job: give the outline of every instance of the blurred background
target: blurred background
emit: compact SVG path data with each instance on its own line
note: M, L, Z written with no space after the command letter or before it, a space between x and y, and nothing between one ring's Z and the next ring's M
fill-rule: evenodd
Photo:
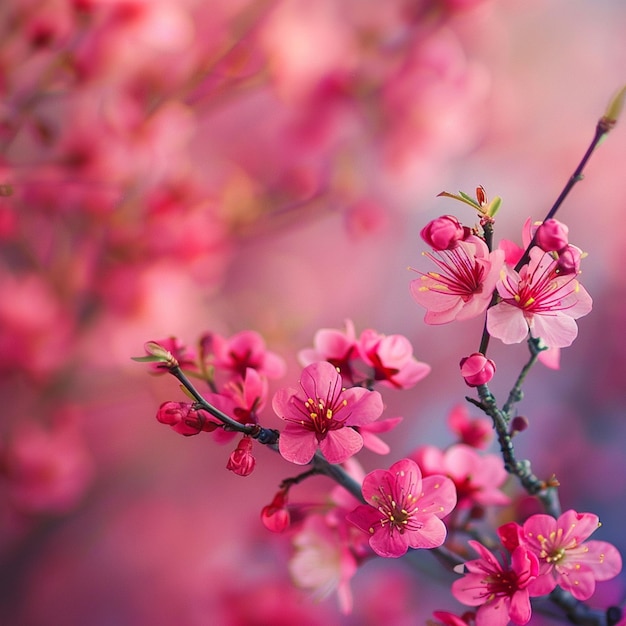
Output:
M206 330L229 336L243 329L257 330L290 365L283 386L298 380L296 351L311 345L315 330L354 320L357 329L406 334L433 372L412 390L386 394L387 416L404 415L403 423L385 438L393 447L389 457L359 456L366 470L388 466L420 444L448 445L447 414L467 393L457 361L479 347L482 320L430 328L407 291L413 267L424 268L419 231L428 220L448 212L471 224L476 217L438 192L473 191L478 185L503 198L495 236L521 242L521 224L546 214L579 161L611 96L626 82L626 4L618 0L315 0L5 0L0 12L0 623L18 626L421 624L437 609L463 612L447 591L452 578L427 554L416 572L397 562L370 562L354 579L354 614L342 617L333 596L318 603L288 582L289 540L265 531L258 516L291 468L275 454L257 446L257 470L245 479L224 469L232 447L216 445L210 436L181 437L154 419L161 401L184 399L173 379L148 375L148 368L129 359L142 354L144 342L174 335L190 345ZM559 372L539 366L530 374L520 409L531 425L516 441L519 456L530 458L538 475L559 477L563 507L597 513L604 524L597 537L626 549L623 532L626 494L626 343L625 218L626 123L621 122L597 152L559 215L570 227L570 241L587 252L581 280L594 299L594 311L579 322L579 340L562 352ZM503 399L526 357L525 345L505 347L493 340L490 355L499 366L492 390ZM626 602L625 578L600 585L592 605ZM292 492L301 501L323 497L331 485L320 477ZM269 408L263 415L265 425L279 427ZM536 615L532 624L557 623Z

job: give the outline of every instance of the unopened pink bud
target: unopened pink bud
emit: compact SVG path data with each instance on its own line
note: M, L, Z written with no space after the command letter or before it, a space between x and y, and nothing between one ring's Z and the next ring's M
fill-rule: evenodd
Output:
M540 248L546 252L557 251L561 250L568 245L568 227L564 224L555 219L548 219L541 224L538 228L535 235L535 242Z
M511 422L510 431L512 436L518 433L524 431L529 426L529 422L527 418L523 416L515 416Z
M463 240L465 232L464 228L456 218L448 215L444 215L428 223L422 230L420 234L423 240L434 249L439 251L454 248L459 240Z
M236 449L231 453L226 468L241 476L247 476L251 474L254 469L256 462L256 458L251 454L253 442L251 438L245 435L239 442Z
M579 272L580 266L580 261L582 257L582 251L574 245L568 245L563 249L559 251L559 253L556 268L556 272L562 275L575 274Z
M159 408L156 416L158 421L169 426L175 431L185 436L197 435L201 431L211 432L217 428L219 424L208 419L205 413L194 409L192 403L186 402L181 402L170 401L162 403Z
M473 387L485 384L492 379L496 369L495 363L492 359L488 359L481 353L474 353L468 357L463 358L460 363L461 374L468 386Z
M290 524L290 514L286 506L287 502L287 490L281 489L275 496L272 502L261 510L261 521L268 530L278 533L283 532Z

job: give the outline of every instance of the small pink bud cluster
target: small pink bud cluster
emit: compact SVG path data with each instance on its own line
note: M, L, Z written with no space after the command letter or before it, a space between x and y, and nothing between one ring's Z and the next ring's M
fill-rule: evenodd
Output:
M161 404L157 412L157 420L161 423L168 425L176 432L185 436L191 436L196 435L203 431L207 432L211 432L217 429L220 424L214 420L204 411L195 409L193 403L185 402L168 401Z
M460 362L461 373L467 385L471 387L476 387L487 383L492 379L496 369L495 363L492 359L487 359L482 353L476 352L467 357L464 357Z
M551 252L556 254L557 258L556 272L561 275L575 274L579 271L582 254L581 250L575 246L569 244L568 237L568 227L564 224L557 220L552 218L547 220L540 224L535 233L535 242L537 246L545 252Z
M226 467L229 470L240 476L247 476L252 473L256 464L256 460L252 453L253 441L251 437L247 436L243 436L236 448L231 454Z

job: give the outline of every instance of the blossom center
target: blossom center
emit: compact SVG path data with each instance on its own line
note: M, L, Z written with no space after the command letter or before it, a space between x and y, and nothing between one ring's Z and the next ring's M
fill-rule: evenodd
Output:
M434 282L426 287L421 288L460 297L465 301L469 301L474 294L482 292L482 286L485 268L469 256L465 248L459 246L451 250L437 251L439 258L430 253L424 253L441 269L441 273L435 272L429 272L421 277L425 279L430 279Z
M406 492L403 489L400 494L386 493L381 485L379 488L379 495L374 495L372 499L378 506L378 510L381 515L379 522L381 528L387 527L390 533L396 531L402 534L408 530L417 530L422 528L422 523L415 519L415 515L419 509L417 505L418 497L410 491ZM370 528L370 532L374 532L374 528Z

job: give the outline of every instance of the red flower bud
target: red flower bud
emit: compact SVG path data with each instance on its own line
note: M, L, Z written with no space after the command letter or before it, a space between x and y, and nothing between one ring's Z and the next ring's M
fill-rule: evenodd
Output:
M535 242L540 248L546 252L557 251L561 250L568 245L568 227L564 224L555 219L548 219L541 224L538 228L535 235Z
M185 436L197 435L201 431L211 432L221 425L210 420L206 414L202 411L195 410L192 403L168 401L163 403L159 408L156 416L158 421L169 426L175 431Z
M481 353L474 353L468 357L463 358L460 363L461 374L468 386L475 387L487 383L492 379L496 369L495 363L492 359L488 359Z
M438 218L428 223L422 230L420 234L423 240L434 249L439 251L454 248L459 240L463 240L465 233L465 229L455 217L446 215Z
M280 489L276 494L272 502L261 510L261 521L268 530L278 533L283 532L290 524L290 514L286 506L287 502L287 489Z
M231 453L226 468L241 476L247 476L253 472L256 462L256 460L251 452L253 443L252 439L248 436L243 436L239 442L236 449Z

